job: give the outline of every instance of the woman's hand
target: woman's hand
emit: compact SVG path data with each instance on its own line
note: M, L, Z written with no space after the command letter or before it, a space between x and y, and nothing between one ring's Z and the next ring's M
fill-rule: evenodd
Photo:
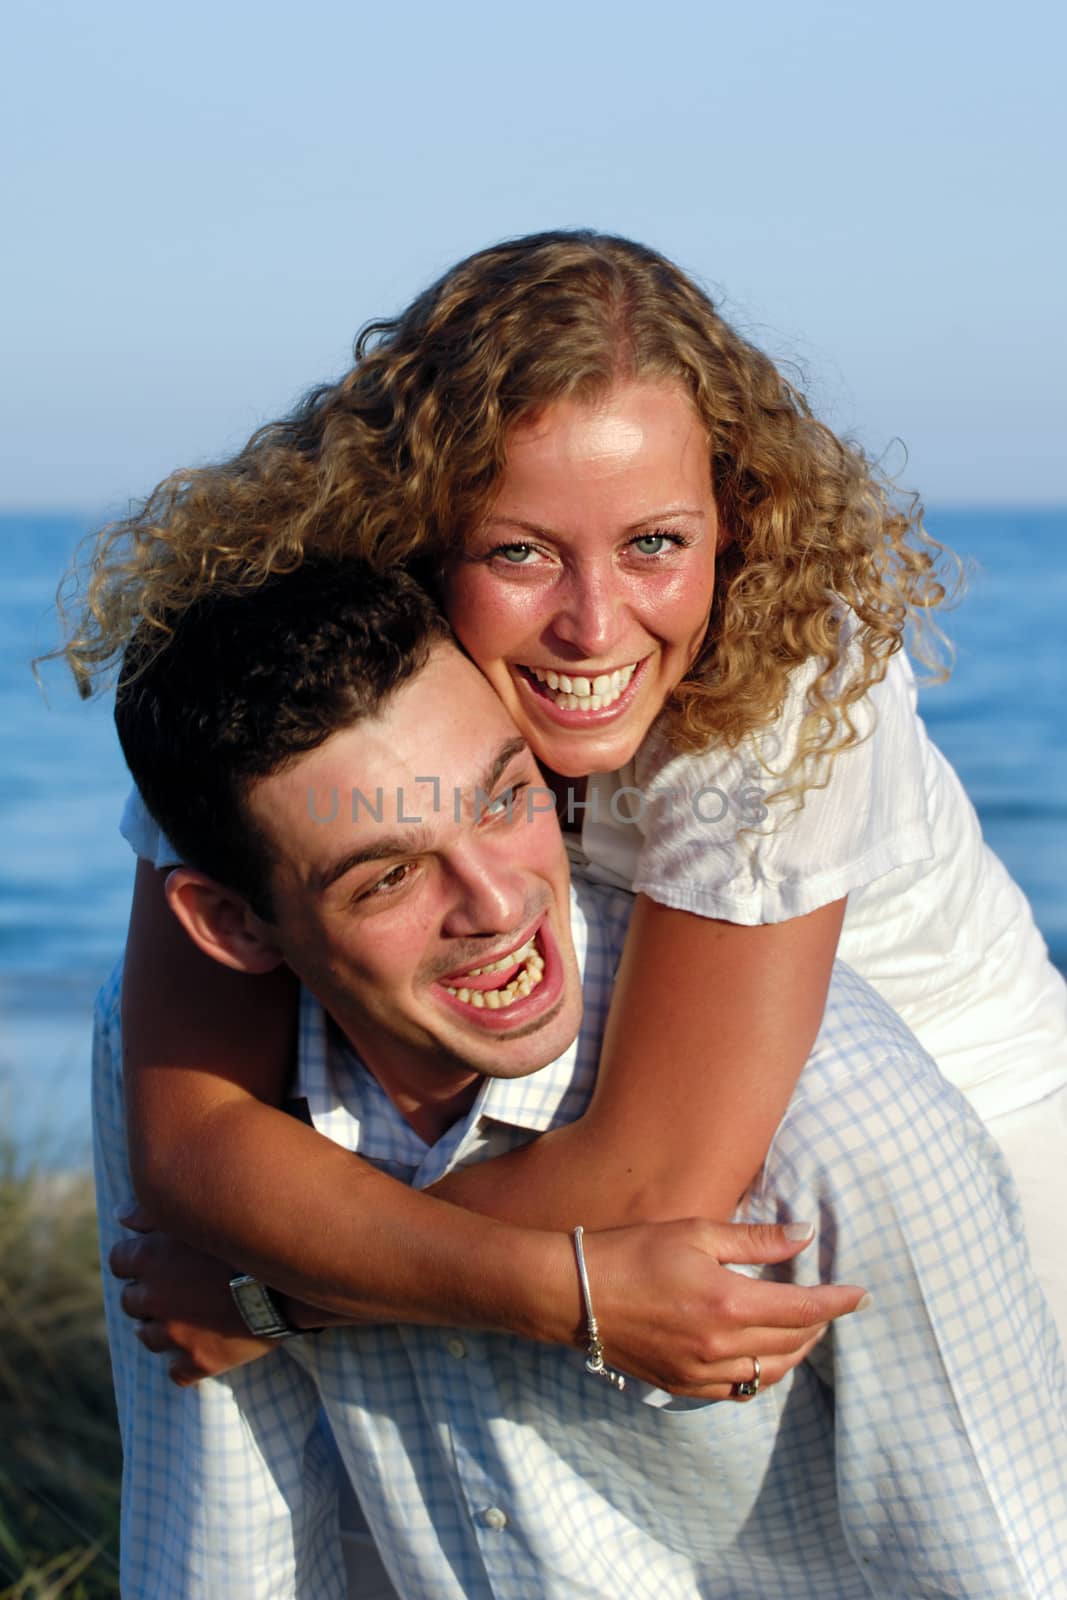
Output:
M228 1287L233 1268L153 1228L145 1212L138 1210L121 1220L134 1233L113 1247L108 1262L115 1277L127 1280L119 1300L123 1311L137 1322L136 1337L151 1352L169 1357L169 1377L180 1386L187 1386L263 1357L275 1346L276 1341L252 1336L241 1318Z
M832 1285L804 1287L755 1279L730 1270L726 1263L755 1265L788 1261L810 1243L814 1229L801 1225L726 1224L692 1220L636 1225L584 1235L584 1247L594 1309L607 1362L669 1392L712 1400L736 1398L735 1385L754 1379L753 1356L760 1361L760 1387L776 1383L804 1359L835 1318L865 1308L870 1299L861 1287Z

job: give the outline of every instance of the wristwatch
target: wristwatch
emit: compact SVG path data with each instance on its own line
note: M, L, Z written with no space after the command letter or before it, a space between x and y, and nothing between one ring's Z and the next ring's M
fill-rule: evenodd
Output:
M290 1323L269 1289L260 1281L248 1274L237 1274L230 1279L230 1290L238 1310L248 1330L256 1337L274 1339L287 1338L302 1331Z

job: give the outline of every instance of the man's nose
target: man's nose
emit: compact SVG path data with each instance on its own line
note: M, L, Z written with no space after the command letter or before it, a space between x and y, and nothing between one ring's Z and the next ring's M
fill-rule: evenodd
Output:
M549 626L556 638L587 658L603 657L609 653L615 639L622 602L618 579L608 567L589 564L573 571L558 591L559 605Z
M519 928L526 912L527 896L522 875L514 863L514 849L502 848L500 842L471 841L460 851L454 852L448 863L452 892L442 931L449 937L476 937L481 935L508 933Z

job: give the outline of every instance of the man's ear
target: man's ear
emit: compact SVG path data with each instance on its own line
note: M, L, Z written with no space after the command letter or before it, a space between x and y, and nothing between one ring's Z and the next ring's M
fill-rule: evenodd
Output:
M224 965L246 973L259 974L272 970L283 963L285 957L273 941L269 927L256 916L242 896L200 872L185 866L169 872L166 882L166 896L171 909L190 938L208 956Z

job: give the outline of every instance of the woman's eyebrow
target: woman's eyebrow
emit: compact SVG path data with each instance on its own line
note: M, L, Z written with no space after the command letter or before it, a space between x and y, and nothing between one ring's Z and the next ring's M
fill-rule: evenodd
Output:
M493 526L505 526L521 530L537 536L544 535L551 536L551 530L541 525L519 518L509 516L505 514L499 515L491 514L481 523L481 529L485 530Z
M681 517L686 517L706 521L706 510L699 507L675 506L648 512L625 526L622 531L629 533L654 522ZM560 537L559 533L545 525L536 523L504 513L498 514L491 513L481 525L483 531L496 527L514 528L535 536Z

